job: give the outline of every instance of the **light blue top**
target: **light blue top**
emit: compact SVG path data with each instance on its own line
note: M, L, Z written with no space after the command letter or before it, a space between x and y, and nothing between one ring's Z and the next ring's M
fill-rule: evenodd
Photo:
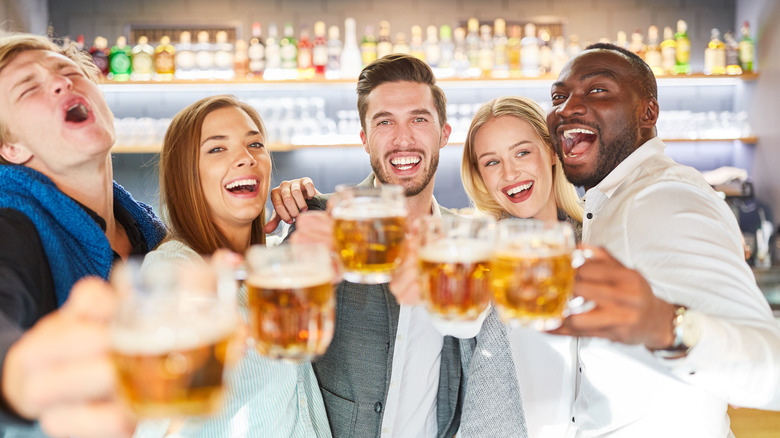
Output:
M318 384L311 363L292 364L263 357L253 347L248 347L243 357L226 375L226 392L222 409L214 416L203 420L189 419L177 430L169 431L170 421L147 421L140 424L134 436L138 438L166 437L230 437L296 437L332 437ZM144 263L203 263L202 258L190 248L180 241L167 241L146 256ZM239 293L239 301L242 317L247 318L245 293Z

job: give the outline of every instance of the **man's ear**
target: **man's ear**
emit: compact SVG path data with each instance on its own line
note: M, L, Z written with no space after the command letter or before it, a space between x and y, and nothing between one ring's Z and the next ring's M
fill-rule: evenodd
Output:
M13 164L24 164L32 158L33 154L26 148L8 141L0 142L0 157Z
M651 128L655 126L659 115L659 106L657 100L654 98L649 98L646 103L641 116L641 127Z
M368 145L367 140L367 135L365 131L366 130L361 129L360 134L360 136L365 152L370 154Z

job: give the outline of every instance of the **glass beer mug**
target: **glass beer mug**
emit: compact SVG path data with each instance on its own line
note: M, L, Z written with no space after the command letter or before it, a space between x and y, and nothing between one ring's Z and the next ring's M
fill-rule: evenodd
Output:
M356 187L340 185L336 187L336 193L331 197L333 206L331 212L334 222L335 247L341 263L343 278L353 283L376 284L389 282L393 271L400 263L405 235L406 199L401 186L385 185L374 187Z
M140 260L132 259L126 263L115 265L111 280L120 297L119 306L111 330L113 358L122 392L135 412L140 417L202 416L215 412L223 396L223 374L227 365L234 361L233 349L235 336L239 323L235 303L235 296L218 293L215 273L205 263L186 266L172 263L142 264Z
M547 223L530 219L508 219L498 223L498 244L492 260L492 286L496 307L503 320L512 325L526 326L539 330L551 330L559 327L566 316L591 310L594 304L572 296L576 267L583 263L586 254L576 249L575 237L571 225L565 222Z
M246 256L247 277L245 281L252 337L259 352L268 357L294 362L310 361L325 353L334 334L335 314L334 271L330 254L325 246L313 244L285 244L277 247L252 246Z
M495 223L491 220L451 216L434 217L430 216L421 219L419 233L419 276L423 300L432 316L454 322L474 321L489 305L491 300L490 279L490 263L495 242Z

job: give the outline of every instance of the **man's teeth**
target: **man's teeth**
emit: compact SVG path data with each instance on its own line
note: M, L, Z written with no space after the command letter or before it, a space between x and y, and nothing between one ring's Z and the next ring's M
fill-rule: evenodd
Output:
M254 186L256 183L256 181L252 179L241 179L243 180L238 180L230 183L226 185L226 189L231 190L239 187L246 186Z
M563 132L563 134L564 138L568 139L572 139L573 138L578 134L586 134L595 135L595 132L586 129L580 128L571 128L573 129L568 129Z
M80 122L86 120L88 117L88 110L82 103L77 103L68 108L66 115L66 121L75 122Z
M515 194L528 189L534 184L530 181L529 183L517 186L513 188L508 190L507 193L509 196L513 196Z
M411 168L411 166L416 164L421 161L421 157L403 157L399 158L391 159L391 164L396 167L403 167L405 171L405 169Z

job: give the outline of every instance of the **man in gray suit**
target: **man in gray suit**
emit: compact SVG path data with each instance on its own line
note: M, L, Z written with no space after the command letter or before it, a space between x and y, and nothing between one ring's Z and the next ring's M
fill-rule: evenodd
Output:
M441 335L433 326L426 311L421 307L399 306L386 284L370 285L343 282L338 286L335 334L327 353L314 364L334 437L452 437L458 428L462 398L462 373L459 343L454 338ZM373 62L362 71L358 83L358 107L362 128L360 135L365 150L369 155L373 171L360 185L396 184L403 187L407 200L409 223L424 215L451 214L438 205L433 195L434 181L440 151L447 143L451 129L446 120L446 99L442 90L437 86L431 69L423 62L408 55L394 54ZM298 217L290 240L294 242L317 241L333 244L332 221L324 211L310 211ZM324 210L328 196L319 195L308 202L309 210ZM282 207L281 197L276 197L275 206Z

